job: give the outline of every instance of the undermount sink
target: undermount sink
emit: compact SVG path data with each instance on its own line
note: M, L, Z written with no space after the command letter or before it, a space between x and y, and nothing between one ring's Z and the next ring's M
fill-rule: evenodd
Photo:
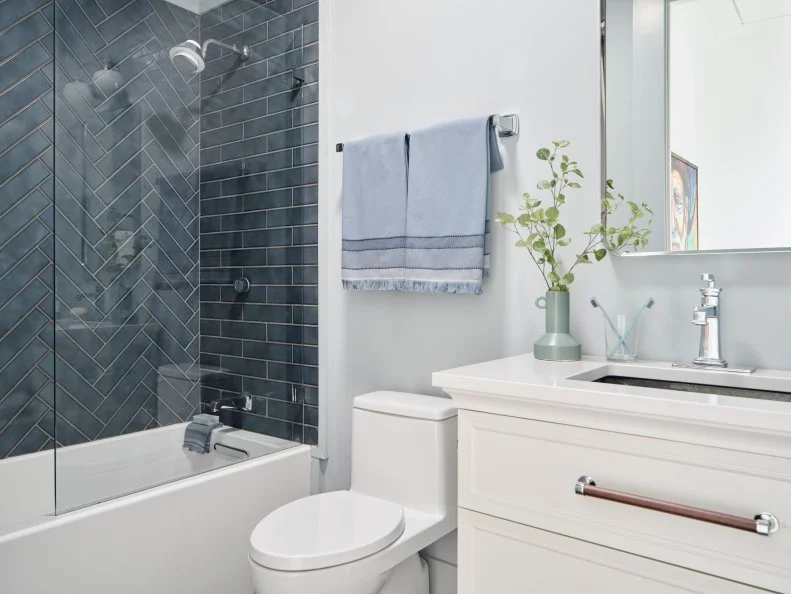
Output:
M699 393L704 394L719 395L764 400L791 402L791 393L785 392L745 387L726 386L706 383L698 383L661 379L631 377L622 375L607 375L595 379L587 380L593 382L636 387Z

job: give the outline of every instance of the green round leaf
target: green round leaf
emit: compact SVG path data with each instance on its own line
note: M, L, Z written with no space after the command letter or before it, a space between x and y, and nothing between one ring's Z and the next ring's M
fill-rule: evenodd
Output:
M607 250L603 248L602 248L595 251L594 254L596 261L600 261L604 259L605 258L607 254Z
M559 223L554 226L554 230L555 238L558 239L565 237L566 233L564 226Z
M536 155L538 159L543 160L545 161L549 159L551 152L548 148L542 148L537 151Z

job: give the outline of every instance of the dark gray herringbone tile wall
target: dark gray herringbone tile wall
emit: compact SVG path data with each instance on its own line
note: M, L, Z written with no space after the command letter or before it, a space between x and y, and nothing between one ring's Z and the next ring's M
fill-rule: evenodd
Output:
M0 184L0 413L0 457L25 453L59 444L68 445L186 420L198 408L199 392L185 379L199 358L199 229L200 89L198 76L186 80L172 66L166 52L173 44L199 35L198 17L159 0L60 0L54 2L6 0L0 6Z
M234 0L201 17L201 37L251 46L252 58L243 64L229 52L211 54L202 78L201 261L201 362L222 368L230 372L209 382L202 395L206 401L247 391L256 397L252 414L235 413L222 419L251 430L312 444L318 441L317 256L318 1L314 0ZM236 296L231 282L244 274L254 284L248 295ZM305 82L295 87L295 77Z
M41 1L7 0L0 7L0 161L0 458L28 453L53 446L54 422L52 407L54 396L54 355L52 349L54 337L53 306L54 271L53 266L53 117L53 3Z

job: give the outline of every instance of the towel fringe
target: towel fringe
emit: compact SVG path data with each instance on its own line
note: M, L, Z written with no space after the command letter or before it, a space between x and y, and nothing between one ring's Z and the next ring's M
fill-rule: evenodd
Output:
M478 295L482 294L482 283L478 281L462 281L456 282L396 279L384 280L380 279L348 280L343 279L342 283L345 290L354 291L389 291L435 293L468 294Z
M344 289L352 291L396 291L400 290L399 286L401 282L399 279L377 279L355 280L347 280L345 279L342 281Z

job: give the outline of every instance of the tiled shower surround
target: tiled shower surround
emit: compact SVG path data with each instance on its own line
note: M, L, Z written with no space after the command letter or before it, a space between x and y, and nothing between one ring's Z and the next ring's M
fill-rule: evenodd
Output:
M259 184L263 165L292 201L315 201L315 170L299 167L310 160L310 148L289 148L294 160L289 168L275 167L280 157L251 166L249 175L225 176L227 182L202 186L213 198L199 199L201 175L220 175L210 160L201 171L201 127L226 114L215 107L236 95L210 93L201 106L201 76L182 76L168 60L167 49L189 38L197 39L223 10L200 17L161 0L6 0L0 3L0 458L137 431L187 420L200 406L200 376L213 386L245 388L260 397L251 419L227 419L254 430L315 442L315 409L290 404L293 382L299 401L315 404L315 349L301 347L295 333L298 323L315 324L315 310L294 305L294 296L315 303L315 287L301 287L303 281L315 284L315 268L291 267L287 284L274 255L266 267L244 269L255 285L248 298L261 304L242 306L242 318L203 306L206 319L201 322L199 294L221 308L228 284L221 280L235 276L241 261L224 250L199 251L201 238L211 244L211 223L203 223L205 236L199 235L199 208L220 204L226 184ZM213 341L236 321L265 315L279 293L290 317L279 317L265 340L238 341L244 356L214 357ZM249 2L225 7L231 23L251 21L254 9L263 11L269 3ZM295 242L307 243L315 229L292 223L276 227L281 234L287 228ZM275 1L288 27L304 13ZM227 375L197 372L201 356ZM249 83L271 84L259 65ZM250 203L251 190L234 192L239 205ZM272 19L261 17L264 31L278 30ZM260 207L250 221L267 220L266 207ZM200 258L208 258L203 273L206 286L201 290ZM206 75L219 67L223 57L208 64ZM308 326L305 337L315 342L315 326ZM294 375L304 362L313 374ZM202 89L222 79L207 76ZM313 189L301 188L313 175ZM309 120L307 109L296 117ZM225 271L215 266L224 257ZM281 348L291 350L287 362ZM200 340L208 341L201 355ZM275 279L276 286L260 286Z
M4 88L0 149L3 159L2 172L0 312L3 357L0 361L0 457L19 455L58 444L69 445L180 421L189 417L198 406L199 394L177 378L198 361L198 292L199 80L182 78L171 65L166 50L178 38L198 32L198 18L159 0L59 0L53 2L6 0L0 8L0 83Z
M201 362L206 365L227 371L207 381L202 394L205 401L247 392L255 396L253 413L224 413L223 420L256 431L313 444L318 441L317 250L318 2L235 0L201 17L201 37L250 46L252 56L245 63L229 52L214 54L202 75L201 158ZM253 284L248 294L236 294L232 283L243 276Z
M0 157L0 459L52 447L54 431L52 405L54 397L53 309L54 268L52 264L53 252L53 116L52 3L21 0L7 1L0 5Z

